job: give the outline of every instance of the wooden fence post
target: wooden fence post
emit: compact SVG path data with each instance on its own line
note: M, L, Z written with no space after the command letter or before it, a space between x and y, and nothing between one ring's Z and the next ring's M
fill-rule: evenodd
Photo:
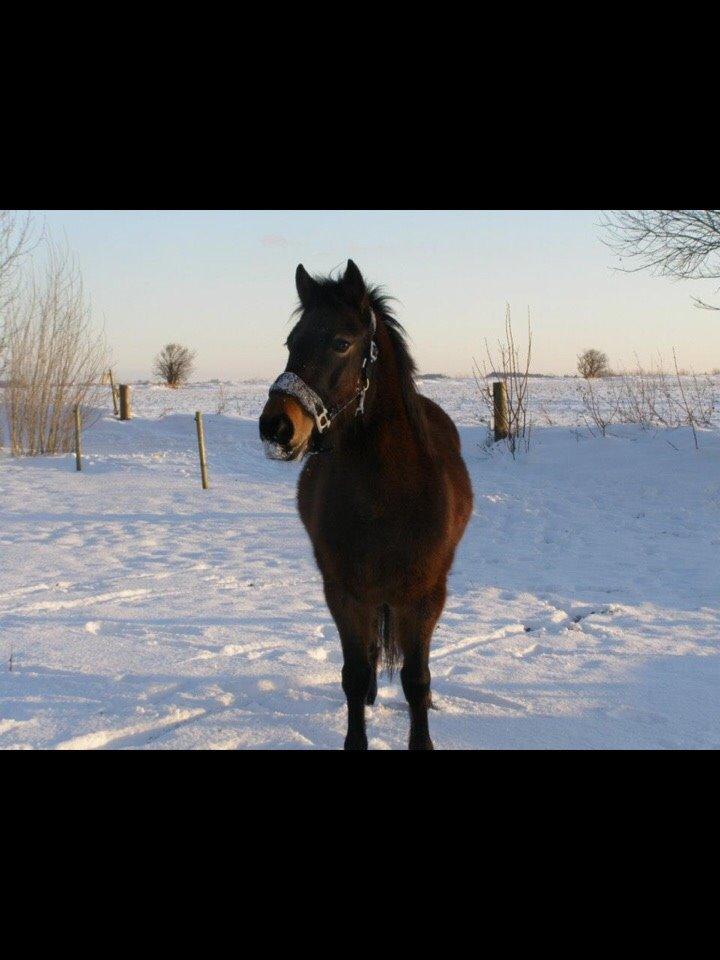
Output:
M109 372L109 379L111 387L112 397L113 403L114 413L115 417L119 415L117 392L114 380L112 369L110 367Z
M495 441L507 439L509 431L508 418L508 407L507 390L505 381L495 381L493 385L494 427L494 437Z
M75 441L76 471L82 471L81 429L81 417L79 404L74 407L75 431Z
M131 386L124 384L120 384L119 387L120 413L120 420L127 420L131 419Z
M207 465L205 444L204 429L201 411L197 411L195 417L197 428L198 443L200 463L202 487L204 489L208 489L208 485Z

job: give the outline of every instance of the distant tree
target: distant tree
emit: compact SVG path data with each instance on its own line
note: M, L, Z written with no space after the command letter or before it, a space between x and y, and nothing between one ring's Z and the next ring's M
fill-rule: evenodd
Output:
M577 368L580 375L586 379L593 379L609 375L609 362L605 353L595 349L589 349L579 355Z
M159 377L169 386L175 389L188 380L193 370L196 353L188 348L177 343L168 343L160 352L155 359L153 371Z
M624 263L621 269L627 272L650 271L655 275L679 279L720 279L720 210L621 210L604 213L602 224L606 242ZM694 297L695 304L703 309L720 310L720 306L712 305Z

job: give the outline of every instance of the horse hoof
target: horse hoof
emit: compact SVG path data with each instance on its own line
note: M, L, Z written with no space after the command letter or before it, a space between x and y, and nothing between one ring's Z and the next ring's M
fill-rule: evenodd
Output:
M348 735L345 740L344 747L345 751L368 751L368 741L366 736L352 736Z
M429 736L425 737L410 738L408 750L413 751L431 751L435 749L432 741Z

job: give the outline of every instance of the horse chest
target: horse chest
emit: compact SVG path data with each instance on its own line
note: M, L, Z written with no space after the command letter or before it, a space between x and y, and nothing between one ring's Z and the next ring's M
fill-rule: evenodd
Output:
M301 476L298 493L298 504L301 516L312 537L319 536L333 541L350 539L360 544L369 536L379 537L382 530L394 530L406 524L419 512L417 492L410 485L386 484L381 476L359 471L350 476L330 469L319 469L311 462Z
M320 469L312 461L301 476L298 494L298 504L302 520L312 541L318 563L324 576L340 580L350 588L362 584L365 590L381 589L391 579L402 584L402 590L407 590L422 577L422 569L428 550L443 524L441 518L444 513L440 488L429 509L427 490L414 488L412 484L384 483L382 476L357 473L349 479L328 469Z

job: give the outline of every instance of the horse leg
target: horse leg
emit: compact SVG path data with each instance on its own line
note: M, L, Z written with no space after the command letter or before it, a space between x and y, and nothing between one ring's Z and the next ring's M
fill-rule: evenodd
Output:
M347 699L348 727L344 745L346 750L367 750L368 744L365 727L365 705L370 691L373 672L372 652L373 648L373 632L376 628L376 615L373 609L359 603L342 590L326 585L325 592L328 605L339 631L343 652L342 685Z
M374 705L377 695L378 686L377 679L377 668L379 656L379 646L377 642L370 646L369 654L370 666L371 670L370 679L368 690L365 703L370 706Z
M401 678L403 690L410 709L410 727L409 750L433 750L433 744L429 733L428 710L431 706L429 655L432 632L445 604L446 590L444 582L416 604L398 609L398 640L404 656Z

